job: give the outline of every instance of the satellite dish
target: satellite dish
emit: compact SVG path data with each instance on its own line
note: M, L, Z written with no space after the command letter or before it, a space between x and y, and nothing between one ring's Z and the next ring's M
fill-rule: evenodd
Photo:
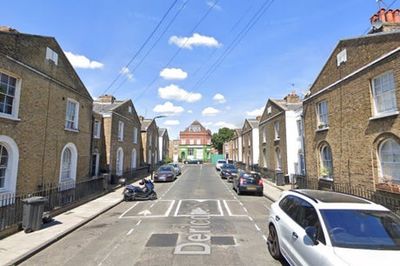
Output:
M381 28L383 24L381 20L377 20L372 23L372 27L375 29L380 29Z

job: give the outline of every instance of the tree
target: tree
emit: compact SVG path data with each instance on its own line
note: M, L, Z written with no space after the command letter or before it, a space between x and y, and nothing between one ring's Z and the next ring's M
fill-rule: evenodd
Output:
M234 134L234 130L224 127L225 128L221 128L217 131L219 132L212 135L212 139L211 139L213 147L217 149L218 151L218 153L222 154L223 150L223 146L224 142L228 141L232 138Z

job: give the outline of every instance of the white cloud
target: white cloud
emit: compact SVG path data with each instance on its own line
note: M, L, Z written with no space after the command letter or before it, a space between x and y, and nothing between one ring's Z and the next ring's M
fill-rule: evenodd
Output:
M186 72L179 68L165 68L160 72L160 76L165 79L168 80L182 80L186 79L188 75L187 72Z
M251 110L253 111L248 111L247 110L246 115L254 117L262 115L263 111L264 111L264 107L260 107L262 108Z
M222 10L221 6L220 6L216 4L215 5L215 0L211 1L213 0L208 0L210 1L206 1L207 6L212 7L214 7L212 8L219 11Z
M165 115L176 115L182 113L184 110L184 108L180 106L176 106L172 103L167 101L163 104L156 105L153 109L154 112L159 113Z
M192 114L194 112L191 110L189 110L186 112Z
M195 33L190 37L185 37L171 36L169 40L169 44L174 44L182 48L193 49L194 46L218 47L222 45L213 37L201 35L197 33Z
M218 121L220 122L216 122L214 125L221 128L224 127L226 127L232 129L236 128L236 126L234 124L223 121Z
M202 115L205 116L214 116L216 115L221 111L212 107L208 107L206 108L202 111Z
M90 69L94 69L103 68L104 64L97 61L93 61L86 57L87 56L76 54L71 53L73 52L64 51L65 54L68 59L73 67L76 68Z
M173 84L170 85L166 87L163 87L158 89L158 93L161 98L164 99L170 100L185 101L190 103L198 101L203 97L200 93L189 92L185 90L180 88L177 86Z
M130 68L124 67L123 67L120 72L120 73L128 78L128 80L133 80L133 75L129 69Z
M178 120L166 120L163 124L167 126L175 126L180 124L180 121Z
M213 125L213 122L202 122L200 123L204 126L209 126Z
M225 97L223 97L225 96L219 93L218 93L213 96L213 100L219 103L225 103L226 101Z

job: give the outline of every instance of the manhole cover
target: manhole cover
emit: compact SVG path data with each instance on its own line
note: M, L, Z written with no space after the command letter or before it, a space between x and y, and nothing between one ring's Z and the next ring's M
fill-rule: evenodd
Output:
M211 244L214 245L235 245L235 241L233 237L231 236L212 236L211 239Z
M149 240L147 241L146 246L147 247L175 247L177 242L178 236L178 234L152 234Z

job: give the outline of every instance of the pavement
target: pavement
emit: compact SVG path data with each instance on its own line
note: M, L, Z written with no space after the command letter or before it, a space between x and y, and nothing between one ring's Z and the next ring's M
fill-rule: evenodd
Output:
M45 249L69 234L74 234L74 231L79 231L79 229L98 217L108 212L122 202L122 194L123 188L119 188L114 191L55 217L53 222L42 229L31 233L19 232L0 241L0 265L14 265L19 264ZM288 190L292 187L289 185L279 187L268 180L264 179L264 196L271 201L276 201L284 190ZM169 204L174 205L175 200L172 196L170 200L165 199L159 203L159 208L164 210L169 208ZM189 194L180 196L183 198L201 198L205 195L202 194L197 197L189 190ZM219 192L215 191L211 198L219 198ZM227 209L226 203L234 204L233 200L223 201ZM138 217L142 215L146 216L146 213L140 212ZM183 203L191 205L193 202L188 201ZM168 193L171 187L169 187L164 193ZM260 209L257 202L254 206ZM178 209L174 214L179 216ZM233 205L229 205L233 212ZM222 207L216 205L217 209ZM132 233L132 229L127 233ZM182 211L185 209L183 204ZM266 217L263 217L263 223ZM186 214L190 215L190 211ZM263 238L267 237L263 234ZM225 187L228 189L227 184ZM182 217L186 216L182 214ZM201 186L201 184L196 185Z

